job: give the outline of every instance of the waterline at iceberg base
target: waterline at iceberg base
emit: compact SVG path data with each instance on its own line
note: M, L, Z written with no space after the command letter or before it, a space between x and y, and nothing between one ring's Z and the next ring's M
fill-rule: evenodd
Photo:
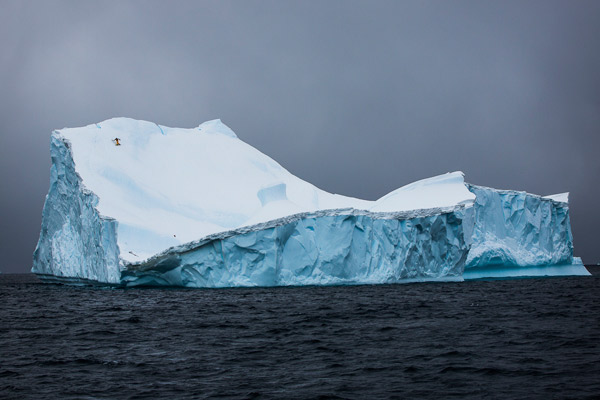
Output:
M275 161L237 138L236 134L219 120L208 121L193 129L172 128L125 118L117 118L84 127L54 131L51 137L52 175L43 213L40 238L34 254L33 273L51 282L202 287L367 284L534 276L589 275L579 258L574 257L567 194L543 197L517 191L498 190L465 183L462 172L449 173L406 185L373 202L325 192L289 173Z

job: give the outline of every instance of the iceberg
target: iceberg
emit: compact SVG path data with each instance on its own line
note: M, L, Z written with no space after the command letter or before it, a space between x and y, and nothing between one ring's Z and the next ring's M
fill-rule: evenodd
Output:
M172 128L145 121L117 118L79 128L67 128L52 132L50 148L52 162L49 191L44 205L40 237L33 256L33 272L46 281L132 286L143 285L202 287L369 284L421 281L459 281L467 279L589 274L574 255L566 194L543 197L522 192L498 190L465 183L463 172L448 173L406 185L374 201L365 200L329 193L291 174L272 159L239 139L235 133L219 120L208 121L193 129Z

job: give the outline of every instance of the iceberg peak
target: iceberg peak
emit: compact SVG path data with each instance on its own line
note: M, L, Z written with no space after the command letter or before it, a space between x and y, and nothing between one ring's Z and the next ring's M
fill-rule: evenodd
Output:
M399 188L378 199L369 210L378 212L391 211L398 209L412 209L442 207L447 207L459 204L472 204L476 196L467 189L464 180L464 173L461 171L455 171L417 181Z
M207 121L198 126L197 129L203 132L213 134L221 134L230 137L234 138L238 138L234 131L225 124L219 119L215 119L213 120Z

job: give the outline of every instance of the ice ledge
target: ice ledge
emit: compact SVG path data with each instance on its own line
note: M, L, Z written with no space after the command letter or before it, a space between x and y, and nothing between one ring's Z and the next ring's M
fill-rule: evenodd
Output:
M508 194L525 195L530 197L539 199L543 201L551 201L555 203L559 203L562 205L568 204L568 200L569 192L562 193L553 195L544 196L535 194L525 191L505 189L498 189L480 185L477 185L465 182L466 187L470 190L473 188L477 189L490 190L496 192L500 194Z
M187 252L194 250L212 241L221 240L240 235L256 231L260 231L292 223L299 220L313 218L336 216L367 216L373 219L389 219L404 220L452 213L461 210L471 208L473 204L459 204L459 205L448 207L392 212L375 212L351 208L322 210L320 211L299 213L257 224L217 233L204 237L196 241L189 242L178 246L174 246L145 260L131 262L121 259L123 268L144 269L144 266L155 266L157 262L170 256Z
M568 192L557 194L545 196L542 198L552 200L559 203L567 203L568 205L569 199L569 192Z

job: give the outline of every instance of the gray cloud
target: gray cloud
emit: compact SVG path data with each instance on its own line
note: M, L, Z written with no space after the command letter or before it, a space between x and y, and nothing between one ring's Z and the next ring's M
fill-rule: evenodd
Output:
M49 135L52 129L90 124L115 116L128 116L172 126L192 127L207 119L222 118L241 138L271 156L295 174L329 191L373 199L411 181L452 170L463 170L470 182L543 194L570 191L575 250L587 262L600 262L595 235L600 216L595 204L600 192L596 184L600 169L597 153L600 142L600 31L598 2L510 1L492 3L464 1L365 2L343 1L284 2L273 1L215 2L153 2L3 1L0 5L0 171L3 189L0 198L0 249L5 258L0 271L28 271L39 231L42 207L49 180Z

